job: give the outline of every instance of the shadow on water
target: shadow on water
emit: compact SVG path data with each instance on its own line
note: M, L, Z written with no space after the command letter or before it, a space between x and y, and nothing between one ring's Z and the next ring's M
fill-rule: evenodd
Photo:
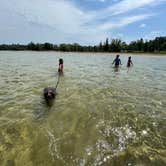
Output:
M127 67L127 73L132 71L133 66L129 67Z
M113 67L115 73L120 71L120 68L118 67Z
M43 96L42 95L40 102L36 104L36 108L34 112L35 116L35 119L40 119L44 118L46 114L48 114L49 111L53 105L53 104L52 102L49 106L47 103Z
M57 104L56 100L58 100L58 94L59 96L58 92L56 96L54 99L50 100L47 101L44 97L42 93L40 99L38 102L38 103L35 104L34 115L36 120L39 120L46 119L48 115L49 116L54 110L58 110L56 108L56 104Z
M43 102L42 100L43 107L51 108L54 104L56 99L56 96L54 99L46 100L43 96L43 100L42 98ZM56 93L56 95L57 95L57 94Z
M118 76L120 73L120 67L117 67L113 66L112 69L113 74L114 72L114 77Z

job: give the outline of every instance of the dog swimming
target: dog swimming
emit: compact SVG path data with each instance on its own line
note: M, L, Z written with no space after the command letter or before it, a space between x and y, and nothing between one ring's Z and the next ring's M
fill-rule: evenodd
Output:
M57 95L56 90L56 89L52 87L48 87L44 89L43 94L46 101L52 100L55 99L56 95Z
M43 95L47 103L48 104L52 102L55 98L57 94L56 90L58 86L59 82L60 76L63 75L63 59L59 59L59 63L58 74L58 78L55 88L53 87L48 87L43 90Z

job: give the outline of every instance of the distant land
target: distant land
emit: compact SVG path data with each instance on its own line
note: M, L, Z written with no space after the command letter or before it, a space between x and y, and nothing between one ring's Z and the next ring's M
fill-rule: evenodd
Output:
M101 41L98 45L90 46L81 46L81 45L77 43L69 44L64 43L57 45L58 44L46 43L36 43L30 42L30 43L26 45L20 44L1 44L0 46L0 50L9 50L22 51L26 50L37 51L54 51L73 52L111 52L136 53L153 53L166 54L166 36L163 36L159 37L154 38L156 39L150 40L145 40L141 38L141 39L134 41L132 41L128 44L120 39L111 39L110 42L108 38L106 38L105 42L103 42Z

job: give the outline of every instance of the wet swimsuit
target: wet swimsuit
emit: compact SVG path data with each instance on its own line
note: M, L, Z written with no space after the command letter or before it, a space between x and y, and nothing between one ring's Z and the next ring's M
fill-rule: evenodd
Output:
M59 62L59 67L58 71L61 72L59 71L63 72L63 59L60 59Z
M117 57L114 61L115 63L115 67L116 67L120 66L118 65L121 64L121 60L118 58Z
M127 65L127 67L130 67L132 62L131 60L128 60Z
M62 72L63 70L63 64L59 64L59 68Z

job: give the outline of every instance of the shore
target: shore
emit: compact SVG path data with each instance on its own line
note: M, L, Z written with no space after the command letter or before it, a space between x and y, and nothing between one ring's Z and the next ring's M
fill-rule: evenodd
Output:
M78 52L80 51L74 52L58 51L51 50L43 51L45 50L41 51L25 50L0 50L0 52L4 52L2 51L6 52L8 51L10 52L14 51L23 52L55 52L68 54L71 53L78 54L76 53L83 54L88 54L86 53L91 54L91 53L96 54L102 54L107 55L105 54L112 55L118 55L116 54L127 56L131 55L135 55L139 56L137 55L144 56L166 56L166 52L159 52L161 53L157 52L158 53L152 52L143 52L145 53L141 52L140 53L138 52Z

